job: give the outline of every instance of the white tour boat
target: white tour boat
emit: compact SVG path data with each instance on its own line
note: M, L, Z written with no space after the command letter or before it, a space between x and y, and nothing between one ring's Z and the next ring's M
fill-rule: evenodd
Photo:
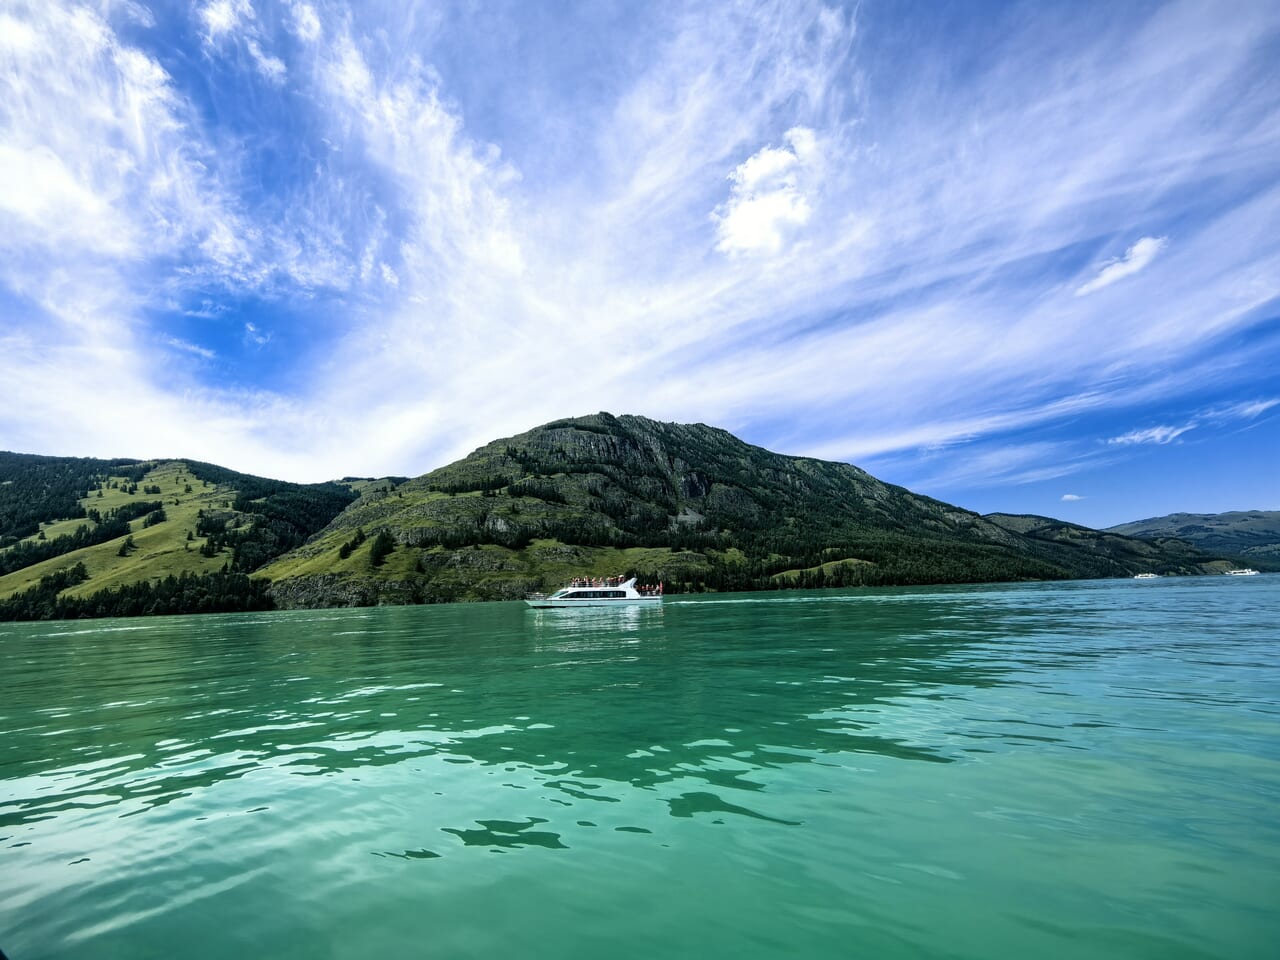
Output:
M1140 573L1134 576L1133 579L1138 580L1148 580L1159 579L1160 575L1150 572L1143 572L1145 573Z
M614 577L601 579L582 578L573 580L570 584L551 594L530 594L525 601L529 606L537 608L568 608L643 605L661 605L663 598L662 584L654 587L637 587L635 578Z
M1223 572L1228 576L1254 576L1259 575L1259 571L1251 568L1242 568L1238 569L1233 569Z

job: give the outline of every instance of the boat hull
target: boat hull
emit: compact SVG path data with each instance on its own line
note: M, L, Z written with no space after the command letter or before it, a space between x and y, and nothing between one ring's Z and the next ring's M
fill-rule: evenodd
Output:
M528 606L539 609L564 609L612 607L661 606L663 598L659 596L654 597L622 598L597 598L572 600L568 599L526 599L525 602Z

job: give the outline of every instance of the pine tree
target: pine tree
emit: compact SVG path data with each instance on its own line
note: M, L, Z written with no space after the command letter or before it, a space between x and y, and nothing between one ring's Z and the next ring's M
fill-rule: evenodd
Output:
M395 539L388 531L384 530L377 535L373 542L370 552L370 560L372 565L376 567L382 565L389 554L394 550L396 543Z

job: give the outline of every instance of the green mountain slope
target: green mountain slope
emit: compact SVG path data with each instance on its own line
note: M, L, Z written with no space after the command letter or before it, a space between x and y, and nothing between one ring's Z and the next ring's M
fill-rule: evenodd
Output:
M36 457L0 452L0 601L0 618L58 615L73 616L156 612L155 588L168 577L202 578L223 572L245 575L311 537L359 495L347 484L298 485L249 476L195 461L142 461ZM227 593L228 583L244 587L245 578L220 584L214 592ZM61 598L63 609L55 609L55 598Z
M1211 570L1210 559L1184 544L1168 549L1114 535L1050 534L989 518L892 486L848 464L785 456L746 444L721 429L602 414L556 422L485 446L462 460L415 479L367 492L310 542L260 569L273 582L272 596L283 606L510 598L558 584L571 574L631 574L686 590L928 583L1133 575L1137 572L1197 573Z
M24 538L35 537L43 524L62 519L85 518L84 499L88 491L106 477L125 482L136 482L146 470L140 461L125 459L106 460L87 458L39 456L0 451L0 548L7 547Z
M1146 539L1179 538L1203 550L1223 553L1246 560L1269 569L1280 570L1280 511L1241 511L1215 514L1198 514L1180 513L1123 524L1109 528L1109 532Z
M1113 576L1117 565L1126 573L1147 571L1163 573L1217 573L1230 568L1233 562L1219 554L1208 553L1181 539L1170 537L1143 539L1127 536L1108 530L1101 531L1057 519L1032 515L997 514L986 514L986 519L1022 536L1033 543L1053 550L1056 557L1068 558L1071 568L1096 571L1096 576Z

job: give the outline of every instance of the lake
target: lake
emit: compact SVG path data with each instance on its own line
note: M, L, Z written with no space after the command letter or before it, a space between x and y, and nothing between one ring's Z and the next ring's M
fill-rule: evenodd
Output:
M1272 958L1280 935L1280 575L669 597L661 610L535 611L514 603L0 625L0 947L14 960L49 958L677 957L1060 958Z

